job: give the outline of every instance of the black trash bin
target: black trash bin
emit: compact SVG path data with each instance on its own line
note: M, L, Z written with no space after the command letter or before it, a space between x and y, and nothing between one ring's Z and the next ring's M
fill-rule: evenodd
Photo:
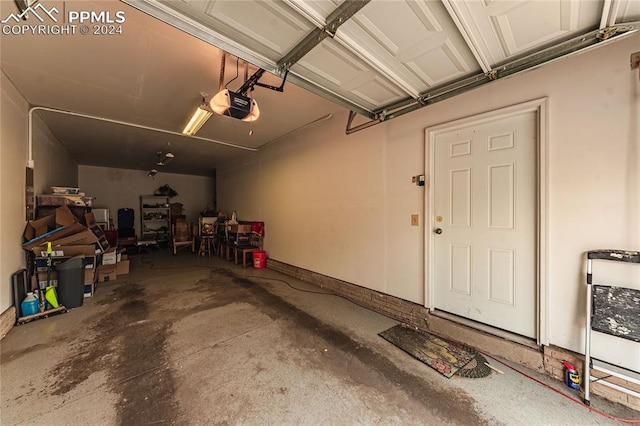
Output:
M82 306L84 298L84 255L77 255L60 264L56 265L56 269L58 272L58 301L67 308L73 308Z

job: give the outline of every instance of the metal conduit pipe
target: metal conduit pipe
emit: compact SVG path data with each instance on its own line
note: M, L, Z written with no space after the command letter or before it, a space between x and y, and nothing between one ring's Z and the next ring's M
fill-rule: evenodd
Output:
M257 150L260 150L266 146L272 143L291 135L306 128L332 118L334 114L330 113L325 116L321 117L303 125L283 135L277 137L265 143L257 148Z
M129 126L141 129L155 131L175 136L186 137L181 133L137 124L118 120L95 116L87 114L63 110L49 107L36 106L29 109L28 116L28 167L33 168L32 135L33 117L33 113L37 111L45 111L69 115L72 116L98 120L115 124ZM253 148L218 140L194 136L190 136L190 138L197 139L225 146L253 152L258 151L259 148Z
M175 136L186 137L183 133L176 132L132 123L123 121L63 110L48 107L36 106L29 109L28 114L28 160L27 167L34 168L33 157L33 113L39 111L45 111L98 120L115 124L129 126L141 129L155 131ZM254 148L222 141L195 136L189 138L201 140L218 144L233 148L240 149L252 152L257 152L267 145L313 125L332 118L333 114L331 113L303 125L287 133L269 141L257 148Z

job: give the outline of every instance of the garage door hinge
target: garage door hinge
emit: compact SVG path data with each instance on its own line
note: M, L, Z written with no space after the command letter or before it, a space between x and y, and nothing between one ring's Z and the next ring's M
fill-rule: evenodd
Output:
M597 40L602 41L606 40L617 33L617 28L615 27L608 27L600 30L597 34Z

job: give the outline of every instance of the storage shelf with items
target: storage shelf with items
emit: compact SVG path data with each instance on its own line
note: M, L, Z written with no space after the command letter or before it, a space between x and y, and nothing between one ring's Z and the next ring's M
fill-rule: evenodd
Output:
M169 201L169 197L164 196L144 195L140 197L141 234L142 240L154 240L160 243L168 243L171 239L171 214Z

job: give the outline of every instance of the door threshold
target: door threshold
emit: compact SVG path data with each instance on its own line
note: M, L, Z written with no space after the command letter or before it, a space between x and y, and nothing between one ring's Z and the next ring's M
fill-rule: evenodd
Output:
M524 336L497 328L471 320L452 314L443 311L433 310L429 314L469 327L498 337L538 350L540 348L535 339Z

